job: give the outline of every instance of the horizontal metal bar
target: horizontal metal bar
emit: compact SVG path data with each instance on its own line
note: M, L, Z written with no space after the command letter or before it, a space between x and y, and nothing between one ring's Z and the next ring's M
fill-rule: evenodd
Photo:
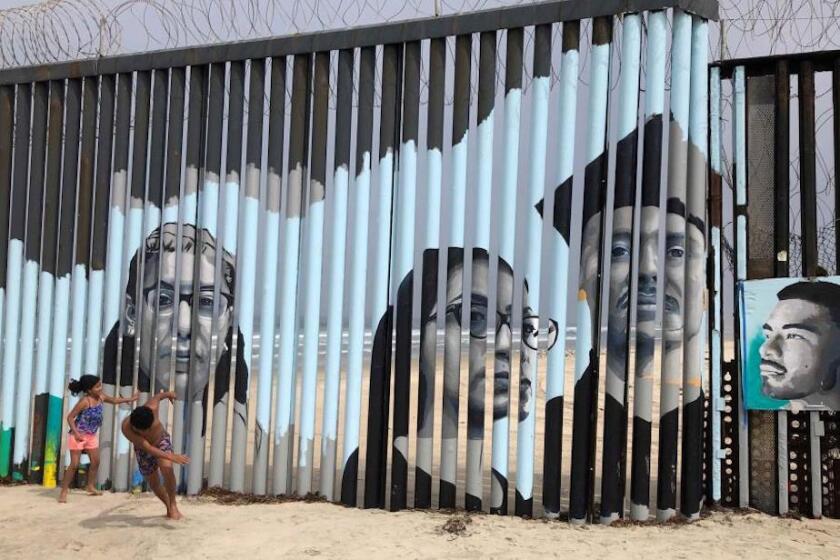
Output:
M789 66L789 74L798 75L800 63L807 61L812 63L814 72L832 71L836 60L840 57L840 50L833 50L829 51L823 51L787 54L760 57L724 60L715 62L711 65L721 69L721 79L731 79L735 67L744 66L746 77L753 77L767 75L775 75L778 61L786 61Z
M718 13L718 0L568 0L552 0L544 2L429 18L424 18L334 30L253 40L96 58L43 65L12 68L0 71L0 85L5 84L81 77L86 76L214 63L308 53L413 41L471 33L585 19L597 17L662 9L679 8L704 18L717 21Z

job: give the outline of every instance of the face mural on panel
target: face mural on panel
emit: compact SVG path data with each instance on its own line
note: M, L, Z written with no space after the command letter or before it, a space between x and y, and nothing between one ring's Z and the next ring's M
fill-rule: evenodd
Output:
M124 346L134 344L134 338L140 336L139 357L139 386L149 386L154 362L158 364L153 393L168 389L170 385L168 365L172 358L173 345L163 343L171 340L173 327L179 328L178 336L192 339L194 367L190 368L189 344L185 345L186 351L175 351L175 386L177 391L187 394L187 402L203 401L209 376L209 365L214 358L217 364L224 362L230 349L236 274L234 257L216 243L216 238L206 229L197 229L191 224L182 224L182 255L183 269L180 277L176 276L176 245L177 223L169 222L154 230L145 240L142 246L145 262L140 301L135 301L140 257L139 251L131 259L125 296L126 306L124 311L128 326ZM222 268L218 306L214 301L214 284L216 251L222 249ZM243 389L237 384L235 391L234 413L244 421L243 411L245 406ZM179 314L183 317L196 317L195 321L183 321L184 325L175 325L171 319L175 306L180 306ZM193 271L199 272L198 289L193 291ZM211 343L214 336L221 342L213 356ZM158 267L160 271L160 284L154 274ZM245 367L238 355L236 367ZM201 248L201 255L195 253L197 246ZM194 258L200 258L200 262L195 266ZM190 380L190 374L197 378Z

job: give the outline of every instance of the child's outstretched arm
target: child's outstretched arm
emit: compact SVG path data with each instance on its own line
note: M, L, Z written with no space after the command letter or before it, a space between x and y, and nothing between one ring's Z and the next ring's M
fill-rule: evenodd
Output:
M173 401L176 399L176 393L173 391L169 391L165 392L161 390L159 393L150 398L146 405L151 408L156 408L161 400L166 399Z
M132 397L112 397L103 393L103 399L105 403L116 405L135 402L139 399L139 392L135 392Z
M89 406L88 399L86 398L81 398L71 410L66 417L68 424L72 434L78 442L84 439L77 429L75 420L78 415Z

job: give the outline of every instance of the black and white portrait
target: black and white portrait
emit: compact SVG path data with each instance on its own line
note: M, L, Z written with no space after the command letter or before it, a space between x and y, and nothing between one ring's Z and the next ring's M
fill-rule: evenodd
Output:
M840 299L840 285L832 281L806 281L788 278L746 282L742 286L742 303L745 338L742 342L745 358L747 407L755 409L786 409L840 410Z
M230 367L235 285L235 261L232 255L218 246L215 238L208 230L189 224L181 224L180 264L178 248L178 223L167 223L154 230L142 243L142 268L140 250L130 260L125 294L123 355L122 364L127 367L134 362L135 339L139 337L139 357L138 386L142 391L153 392L170 389L173 372L176 392L190 402L206 402L211 363L215 362L218 369ZM235 412L244 411L247 383L247 371L237 372L235 392ZM114 325L106 343L116 346L118 325ZM218 250L221 250L221 270L217 281L215 264ZM240 345L237 358L236 368L245 368ZM215 395L217 401L225 395Z

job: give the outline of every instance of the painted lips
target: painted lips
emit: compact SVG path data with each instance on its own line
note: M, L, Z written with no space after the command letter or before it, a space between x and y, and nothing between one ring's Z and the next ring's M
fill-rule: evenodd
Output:
M762 359L760 363L760 373L763 377L782 376L786 374L786 368L779 363L764 359Z

